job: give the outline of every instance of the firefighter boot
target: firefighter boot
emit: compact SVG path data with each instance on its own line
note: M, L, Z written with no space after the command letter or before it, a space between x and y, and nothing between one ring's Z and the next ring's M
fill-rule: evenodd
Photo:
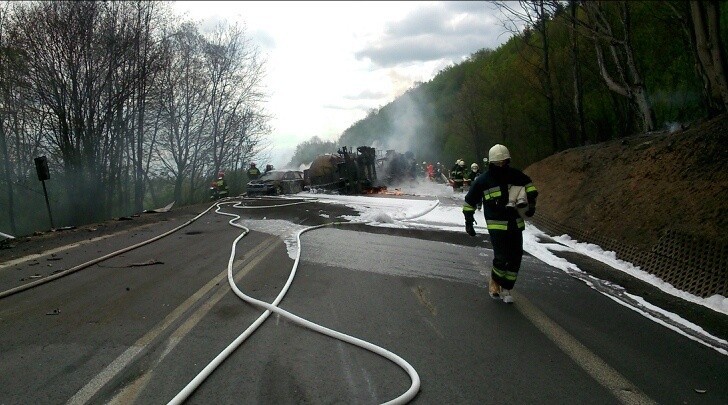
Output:
M489 283L489 294L491 298L495 299L499 299L501 288L499 284L491 277Z
M514 302L513 297L508 289L502 289L500 292L500 296L502 299L504 303L512 303Z

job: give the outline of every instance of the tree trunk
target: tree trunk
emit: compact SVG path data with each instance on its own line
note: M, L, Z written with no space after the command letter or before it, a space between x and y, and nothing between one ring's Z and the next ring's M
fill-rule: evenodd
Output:
M720 2L713 0L699 0L690 2L691 17L693 24L697 52L700 62L708 80L704 84L709 95L709 114L713 116L728 110L728 84L725 73L725 57L720 32Z
M655 130L655 118L654 111L648 96L648 92L635 62L630 36L629 5L625 2L619 2L620 14L618 18L624 33L624 38L617 38L613 33L604 9L606 3L596 2L585 2L583 7L591 23L587 28L592 31L592 36L594 40L598 66L602 77L610 90L627 98L632 105L634 111L639 114L641 131L648 132ZM603 41L606 45L611 57L611 65L616 71L614 75L608 71L602 47Z
M543 0L539 0L539 7L538 11L540 30L542 40L543 56L542 77L544 90L546 95L552 148L552 152L557 152L559 147L558 136L558 132L556 126L556 120L554 94L551 80L549 52L549 41L546 24L547 17L544 8L544 4Z
M6 136L4 129L4 122L0 122L0 152L2 152L4 173L3 177L7 185L8 211L9 220L12 234L17 236L17 229L15 221L13 188L12 177L12 170L10 164L10 159L7 147Z
M574 96L573 100L577 124L578 144L584 146L587 141L583 104L583 91L580 62L579 64L578 41L576 18L577 0L570 0L571 24L571 43L572 65L572 69L574 81Z

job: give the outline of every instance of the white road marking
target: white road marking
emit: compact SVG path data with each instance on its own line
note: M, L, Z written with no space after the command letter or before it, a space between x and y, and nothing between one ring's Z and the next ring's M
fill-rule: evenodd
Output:
M637 387L619 373L548 317L531 303L522 295L517 293L513 293L516 309L520 312L566 354L601 385L607 389L623 404L657 404L650 398Z
M161 322L143 336L103 370L72 397L66 404L71 405L78 405L85 404L102 388L113 378L126 367L133 362L140 353L149 344L159 338L161 334L175 323L194 305L199 301L216 286L227 278L227 269L225 269L176 308ZM266 240L254 248L247 256L255 256L263 247L269 239ZM265 249L266 254L274 248L276 244L271 244ZM261 255L254 261L256 265L265 255ZM231 290L227 288L220 288L225 293ZM252 269L253 262L245 268ZM236 260L238 265L245 259ZM184 323L178 330L185 328Z

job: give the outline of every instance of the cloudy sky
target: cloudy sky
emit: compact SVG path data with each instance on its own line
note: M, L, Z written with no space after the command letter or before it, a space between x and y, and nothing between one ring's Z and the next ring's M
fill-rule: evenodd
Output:
M178 13L202 22L203 27L211 27L222 21L242 23L266 60L265 90L269 97L266 108L273 115L271 163L280 168L290 159L296 145L316 135L325 140L336 140L345 129L366 116L368 111L385 105L418 82L428 81L442 69L483 48L496 48L509 38L502 25L500 13L492 3L477 1L453 2L395 2L391 1L355 2L211 1L177 1L174 6Z

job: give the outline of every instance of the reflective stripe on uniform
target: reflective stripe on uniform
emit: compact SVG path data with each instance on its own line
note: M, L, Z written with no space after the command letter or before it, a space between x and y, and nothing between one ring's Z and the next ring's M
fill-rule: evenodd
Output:
M492 270L497 276L506 280L513 281L515 281L517 277L517 273L508 271L504 271L499 269L493 266Z
M489 230L508 230L508 221L488 220L486 220L487 228Z
M464 203L462 210L462 212L474 212L475 210L476 209L467 203Z
M537 191L536 187L532 184L534 183L529 183L524 186L527 193L529 192L533 192Z
M485 200L489 200L493 198L497 198L501 196L502 195L501 190L499 185L498 187L494 187L484 191L484 198Z
M508 226L509 222L508 220L503 221L497 220L486 220L487 229L492 230L508 230ZM522 218L518 218L514 221L516 221L516 225L518 229L525 229L525 222Z

